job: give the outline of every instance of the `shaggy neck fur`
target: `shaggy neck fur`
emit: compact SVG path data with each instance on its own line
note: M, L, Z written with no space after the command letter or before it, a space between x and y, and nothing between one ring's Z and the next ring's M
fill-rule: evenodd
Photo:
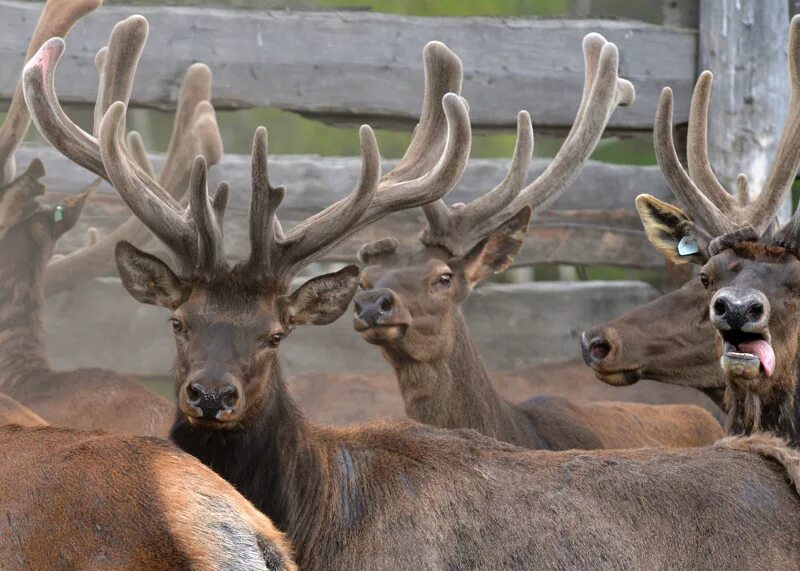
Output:
M390 349L385 352L397 375L407 415L420 422L443 428L471 428L497 439L528 447L539 444L536 434L532 434L524 415L499 396L492 383L478 351L472 342L463 314L458 307L453 318L453 330L454 342L451 353L438 360L422 362L413 360L406 355L393 354Z
M305 420L288 393L276 358L265 374L270 378L264 382L271 390L261 411L253 411L240 429L224 430L194 427L179 412L170 436L178 446L199 459L231 483L291 539L297 549L296 557L300 568L306 568L312 561L331 561L345 537L351 525L355 525L365 511L364 486L357 464L347 446L325 437L324 430L313 426Z
M4 240L0 245L4 253L4 258L0 264L0 391L18 399L21 388L32 388L31 382L45 371L51 371L51 367L45 353L43 328L41 318L43 299L43 277L46 260L42 252L34 250L33 255L28 258L22 253L30 254L30 248L18 248L9 240Z
M755 432L769 432L788 440L792 447L800 448L800 408L796 405L800 395L800 386L794 378L788 383L778 383L776 390L768 394L761 394L729 384L725 394L725 404L728 411L726 430L730 435L749 435ZM798 369L796 365L793 376L798 377Z

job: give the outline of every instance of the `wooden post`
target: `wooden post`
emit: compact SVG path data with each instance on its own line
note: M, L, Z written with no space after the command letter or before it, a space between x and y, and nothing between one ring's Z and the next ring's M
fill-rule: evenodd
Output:
M700 0L698 62L700 70L709 69L715 74L709 116L709 132L708 143L710 160L721 183L730 191L735 188L735 178L740 171L747 174L753 194L759 192L764 184L778 144L788 110L789 87L787 63L787 49L789 18L789 6L786 0ZM784 221L792 212L788 196L779 216Z

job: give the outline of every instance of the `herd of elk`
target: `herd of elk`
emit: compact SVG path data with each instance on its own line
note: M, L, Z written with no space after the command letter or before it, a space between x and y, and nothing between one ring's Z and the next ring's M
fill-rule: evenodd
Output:
M719 372L725 387L723 404L728 414L727 429L731 434L746 434L766 430L786 438L795 446L800 446L800 419L797 405L800 332L797 328L798 294L800 290L800 234L800 210L784 225L777 228L774 222L780 204L790 189L800 165L800 18L794 17L790 27L789 66L791 89L790 109L774 160L761 192L751 201L746 176L739 174L735 198L717 180L710 164L706 148L707 116L712 78L709 71L699 77L692 100L688 149L688 173L678 161L672 138L672 94L667 88L662 92L654 130L657 159L673 193L682 201L685 211L646 195L637 197L637 207L649 239L656 249L669 259L681 263L692 263L702 267L698 280L705 294L699 304L708 316L708 325L703 328L708 354L719 360Z
M597 34L588 34L583 43L586 69L583 99L570 134L547 170L529 185L525 185L534 147L530 116L522 111L518 117L516 146L509 173L497 187L470 203L448 207L441 198L422 207L427 221L419 249L406 253L397 252L398 242L391 238L367 244L359 251L359 259L368 266L362 271L359 293L354 297L354 325L367 342L378 345L396 373L408 417L441 428L473 428L488 436L526 448L560 450L660 446L698 446L711 443L723 435L719 423L705 410L690 405L654 406L635 403L576 403L562 397L538 396L516 405L500 398L471 339L460 305L478 282L508 268L521 247L533 212L541 212L569 187L596 146L616 106L634 101L633 85L617 76L617 49ZM437 102L446 91L461 93L462 67L457 55L440 49L441 61L428 63L440 73L436 77L430 72L423 117L441 115Z
M541 397L516 406L500 399L469 336L460 305L478 282L508 267L521 246L531 218L568 187L596 145L615 107L633 100L633 87L619 77L617 48L595 33L585 38L586 79L579 113L563 147L544 174L525 187L534 140L529 115L520 113L512 168L498 187L467 205L446 206L442 199L458 182L470 156L471 128L458 57L436 41L424 48L426 79L421 118L402 160L384 176L375 135L367 125L360 129L362 176L350 195L285 231L276 216L285 191L268 180L267 129L258 128L253 139L249 258L231 265L223 248L223 221L231 188L224 182L210 195L207 167L220 159L221 144L210 102L210 70L196 63L185 78L166 167L157 178L137 135L125 133L128 101L149 25L135 15L117 24L97 58L99 85L92 135L71 121L59 104L53 80L69 27L100 0L49 0L32 40L23 76L0 136L0 248L10 253L0 264L0 389L0 450L0 568L296 569L341 569L653 567L782 568L800 561L800 455L779 438L753 433L770 429L797 445L798 332L793 319L800 282L800 209L784 228L770 232L777 208L800 164L800 121L790 116L765 190L751 203L743 177L734 200L715 179L704 148L710 74L702 74L692 102L689 173L679 164L672 141L671 91L663 92L654 131L658 161L672 189L691 214L644 195L636 203L653 246L670 259L705 264L699 279L681 290L692 315L704 314L685 336L700 339L698 363L722 359L696 387L724 389L731 436L705 447L722 433L709 414L694 408L599 403L588 405ZM53 371L44 352L40 317L43 295L106 271L112 253L124 286L137 301L169 309L175 341L175 408L128 377L100 370ZM396 371L410 420L380 421L338 428L309 422L288 392L277 347L298 325L326 325L339 318L355 297L355 328L381 349ZM53 206L41 205L43 166L37 159L16 178L13 155L31 119L45 138L66 157L110 183L134 214L120 229L77 252L49 262L56 239L74 225L95 185ZM352 266L310 279L290 292L292 278L348 237L397 210L421 207L427 220L418 251L400 254L393 239L365 245L358 255L368 268ZM800 18L794 19L791 34L792 113L800 113ZM596 366L614 353L613 343L596 331L584 335L585 359ZM47 426L57 425L154 434L169 433L178 449L163 440ZM618 385L637 381L646 369L622 366L607 376ZM169 249L174 266L142 250L153 234ZM649 449L583 451L565 449L653 446Z
M55 293L102 273L113 259L113 249L118 239L125 238L142 245L149 241L151 234L134 216L122 225L118 230L66 256L51 260L55 242L77 222L87 197L96 185L79 194L70 195L59 204L50 207L37 202L46 189L38 180L45 174L41 161L34 161L25 172L15 178L14 153L28 130L30 119L20 82L0 133L0 165L4 174L0 186L0 248L5 254L0 263L0 389L54 424L67 427L166 436L173 416L173 406L169 401L156 395L135 379L109 370L83 368L69 371L54 370L45 353L41 317L44 292ZM192 163L196 154L201 154L212 164L220 161L221 141L210 100L211 72L205 65L195 64L188 71L182 84L174 128L166 160L159 179L169 193L179 197L185 194ZM45 6L28 47L28 57L32 56L47 38L66 35L76 20L101 5L99 0L50 0ZM129 54L110 53L105 47L98 54L96 61L100 76L110 78L99 93L95 109L96 129L104 112L113 101L129 96L129 85L109 72L128 65ZM155 178L137 133L131 132L127 136L140 166Z
M269 183L266 129L257 129L253 145L249 259L230 266L222 244L223 220L229 189L224 183L209 197L206 161L198 156L190 176L188 208L184 208L138 166L123 137L127 101L111 103L101 120L97 139L80 129L62 111L53 86L54 69L65 47L61 39L50 39L31 60L24 70L25 96L39 131L67 157L111 182L131 210L172 251L175 268L123 241L117 246L116 259L124 286L138 301L168 308L175 335L177 415L171 438L230 482L285 532L294 545L299 566L311 569L376 568L559 568L585 566L652 568L668 562L677 567L777 567L794 565L800 556L800 510L798 457L779 440L763 436L728 438L708 448L553 452L524 450L467 430L445 430L406 420L376 422L343 428L319 426L306 420L287 392L277 353L279 344L297 325L330 323L345 311L359 284L359 270L354 266L311 279L290 293L289 283L300 270L357 230L393 211L435 202L456 184L467 161L471 136L466 104L455 92L423 104L426 111L441 103L444 113L424 113L403 159L394 170L381 177L377 144L369 127L361 127L362 171L359 183L349 196L284 232L276 214L285 190ZM145 20L134 16L119 25L109 51L140 52ZM602 50L606 64L616 76L617 50L610 45ZM434 57L441 46L433 43L425 57Z

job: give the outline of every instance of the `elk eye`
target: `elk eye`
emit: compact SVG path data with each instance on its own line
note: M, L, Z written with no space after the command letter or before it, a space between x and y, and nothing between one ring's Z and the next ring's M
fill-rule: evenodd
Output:
M436 284L447 287L447 286L451 285L453 274L449 273L444 273L437 277Z
M281 341L284 337L284 333L273 333L269 338L269 344L273 347L277 347Z
M179 319L175 318L171 318L170 320L174 333L180 333L184 331L184 329L183 325Z
M702 273L701 273L699 277L702 284L705 288L708 288L709 284L709 278L706 274Z

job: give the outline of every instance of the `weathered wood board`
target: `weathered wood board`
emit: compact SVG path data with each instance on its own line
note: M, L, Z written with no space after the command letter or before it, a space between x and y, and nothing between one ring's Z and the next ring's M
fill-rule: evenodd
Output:
M96 92L95 52L105 44L114 23L136 12L144 15L151 23L150 37L139 66L133 104L169 108L175 101L182 74L193 61L208 63L214 74L214 103L218 108L275 107L334 121L350 123L369 122L375 126L416 122L422 95L422 47L430 40L442 40L463 59L465 75L464 94L470 102L472 122L477 128L513 128L518 109L531 111L536 126L560 129L572 124L583 86L582 37L589 32L599 32L621 48L621 75L635 83L638 101L630 108L617 110L611 120L611 128L651 130L659 90L669 84L676 92L676 122L685 121L695 72L696 31L655 26L634 21L440 17L426 18L359 12L254 11L180 7L108 5L78 22L68 41L68 50L57 75L57 88L64 102L94 103ZM40 11L41 4L1 0L0 5L0 61L20 63L0 68L0 100L9 99L16 84L27 39Z

